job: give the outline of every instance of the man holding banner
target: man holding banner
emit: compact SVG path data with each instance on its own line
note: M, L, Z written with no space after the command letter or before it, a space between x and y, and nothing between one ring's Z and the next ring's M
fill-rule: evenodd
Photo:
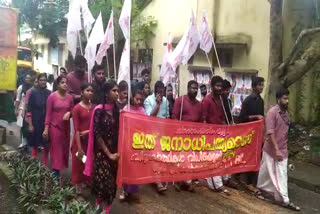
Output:
M164 96L165 92L165 88L164 84L160 81L157 81L155 85L155 89L153 94L147 97L148 98L144 101L144 105L146 112L147 115L162 118L168 118L169 116L169 107L168 100ZM156 184L157 190L159 193L167 190L167 187L162 184L161 182L157 182Z
M188 82L188 94L180 97L176 99L173 110L172 115L172 119L184 121L196 122L200 122L201 120L201 104L196 98L198 91L198 83L194 80L192 80ZM176 182L175 187L179 192L180 190L180 184L184 184L186 185L186 189L191 192L194 191L194 187L192 183L192 180L189 180L184 183L177 183Z
M222 100L221 98L223 85L223 79L219 76L214 76L211 80L212 93L208 95L203 99L202 104L202 118L204 123L217 124L226 124ZM229 195L229 191L225 188L224 189L222 176L214 176L216 177L207 178L207 180L209 188L215 191L224 193L228 195Z

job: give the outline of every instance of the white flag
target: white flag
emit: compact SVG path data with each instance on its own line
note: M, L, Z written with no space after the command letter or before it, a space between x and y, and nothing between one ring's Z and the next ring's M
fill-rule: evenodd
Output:
M80 5L78 1L74 1L73 3L69 5L69 11L67 17L68 17L67 34L67 40L68 48L73 56L74 57L75 57L77 48L77 44L79 32L82 28L81 24Z
M112 43L113 45L114 43L114 33L113 16L113 12L112 10L110 17L107 28L106 29L104 36L104 39L99 48L99 50L96 56L96 62L100 65L102 62L103 57L106 56L106 52Z
M102 42L104 38L104 34L102 18L101 11L95 23L89 38L87 44L85 51L85 58L87 59L88 67L88 78L90 83L91 81L91 70L95 64L96 50L98 44L102 43Z
M193 55L197 49L198 45L200 41L200 34L197 27L196 22L193 11L191 11L191 16L189 25L188 29L184 34L182 38L175 49L170 55L168 60L174 70L177 70L176 69L180 62L182 62L185 66L189 60Z
M119 20L119 24L125 38L125 39L129 39L130 37L130 32L131 8L131 0L125 0L122 9L121 14Z
M125 46L124 46L120 62L118 78L118 81L116 82L120 83L123 79L124 80L129 84L130 84L130 40L126 40Z
M165 55L164 55L160 71L160 78L161 78L163 83L166 85L169 83L170 79L170 77L174 77L175 76L175 72L172 68L169 62L168 63L168 58L169 56L172 52L172 41L171 34L169 34L169 37L166 49Z
M201 25L200 38L200 48L207 53L209 53L212 47L213 43L213 39L211 31L209 27L208 22L207 15L205 11L203 11L202 21Z
M87 38L89 37L89 33L95 20L91 12L88 7L88 0L81 0L81 5L83 20L84 24L84 28Z

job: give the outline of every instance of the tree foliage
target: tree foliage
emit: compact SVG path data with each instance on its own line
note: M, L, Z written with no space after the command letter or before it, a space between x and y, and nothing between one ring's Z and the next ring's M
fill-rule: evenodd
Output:
M147 42L155 35L154 31L157 25L157 22L153 16L146 16L142 15L143 10L148 6L148 4L152 2L152 0L133 0L132 3L131 28L131 41L137 44L144 43L147 47ZM89 7L94 17L97 17L101 10L104 23L108 23L111 11L112 10L114 11L115 29L115 36L116 42L120 42L123 43L124 38L117 22L119 19L122 7L124 0L93 0L89 2Z
M41 0L12 0L12 5L19 9L19 16L20 26L26 23L30 27L33 32L37 32L50 40L50 45L54 47L58 44L59 40L59 35L66 30L67 22L65 16L68 11L68 4L69 4L68 0L56 0L55 2L51 1Z

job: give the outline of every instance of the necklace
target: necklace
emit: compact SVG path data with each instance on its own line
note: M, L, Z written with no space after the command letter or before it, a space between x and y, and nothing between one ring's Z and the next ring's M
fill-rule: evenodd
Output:
M90 101L89 104L89 105L84 104L81 100L80 105L85 108L89 113L92 105Z

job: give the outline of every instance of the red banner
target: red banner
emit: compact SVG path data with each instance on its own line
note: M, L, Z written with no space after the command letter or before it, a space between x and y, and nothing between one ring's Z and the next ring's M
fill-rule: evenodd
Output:
M249 171L258 171L260 166L261 146L263 138L263 120L244 124L239 124L230 126L224 125L215 125L187 122L143 116L126 112L122 112L120 118L120 126L118 152L120 153L117 181L118 186L125 184L142 184L151 183L159 181L179 181L204 178L220 175L232 174Z

